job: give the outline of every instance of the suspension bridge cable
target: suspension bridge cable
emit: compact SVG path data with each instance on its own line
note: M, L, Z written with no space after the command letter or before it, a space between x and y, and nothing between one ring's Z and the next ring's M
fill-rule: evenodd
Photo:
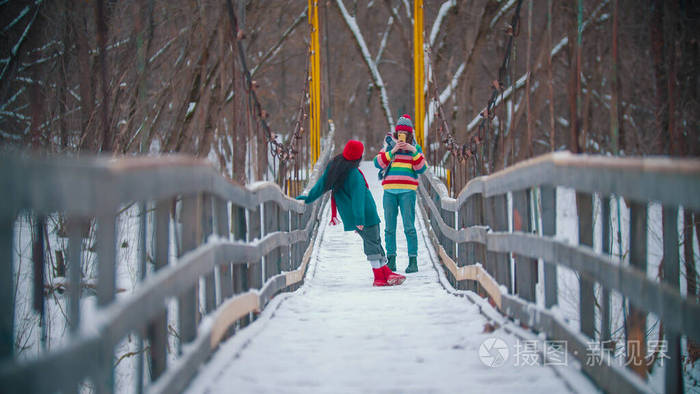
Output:
M503 60L498 71L498 79L491 84L492 92L484 111L480 114L483 118L480 123L476 132L471 134L466 142L460 144L451 132L439 98L439 93L437 89L437 83L433 81L433 105L436 115L440 119L437 123L438 140L453 158L453 164L456 168L457 163L471 163L476 175L480 175L477 168L482 167L482 172L486 171L485 161L487 153L484 144L490 130L490 125L495 115L495 108L498 103L498 96L503 94L506 85L515 83L510 75L511 68L511 56L514 49L514 40L519 34L519 23L522 0L518 0L517 6L510 23L505 33L509 36ZM431 69L434 69L432 62L432 51L429 46L427 50ZM435 160L435 164L439 163Z
M228 13L239 54L239 57L245 78L249 104L255 114L259 119L262 126L267 143L270 145L270 151L274 158L279 158L281 162L295 159L298 152L294 150L292 146L294 141L301 138L304 129L300 126L302 118L305 118L303 109L299 111L298 120L292 134L285 143L280 142L274 137L266 120L267 116L267 112L263 110L256 93L257 84L252 78L245 59L245 53L242 44L242 40L245 36L238 26L238 21L231 0L227 0L227 7ZM305 86L302 96L302 102L307 92ZM306 76L305 81L308 79L308 71Z

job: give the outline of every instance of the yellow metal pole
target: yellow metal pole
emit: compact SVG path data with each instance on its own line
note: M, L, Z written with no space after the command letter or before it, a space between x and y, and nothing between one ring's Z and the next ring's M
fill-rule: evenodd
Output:
M424 61L423 28L423 0L414 0L414 84L414 117L415 121L414 125L416 134L416 140L422 147L424 143L424 123L425 115L424 90Z
M320 55L320 44L319 40L320 30L318 15L319 11L318 0L314 0L314 37L315 57L314 55L316 77L315 84L316 93L315 110L316 119L315 123L316 140L315 138L316 146L315 145L316 152L316 161L320 155L320 137L321 123L320 119L321 115L321 78Z
M311 31L310 46L311 55L309 59L309 137L311 157L311 166L315 165L318 158L320 149L319 132L318 133L320 117L318 113L319 111L320 87L319 89L320 71L318 68L318 59L319 54L318 41L318 0L309 0L309 23Z
M311 164L314 165L317 159L316 150L316 118L315 113L316 107L315 103L317 99L315 87L316 76L315 59L316 54L315 41L313 37L315 33L314 16L314 9L315 1L311 0L309 7L309 13L311 28L310 44L312 53L310 58L311 66L311 83L310 87L311 99L310 103L312 107L310 113L311 122L312 126L310 130L311 136Z
M314 144L313 140L314 136L313 131L314 116L313 118L314 102L313 95L314 97L313 83L314 77L313 73L314 65L312 58L314 53L313 46L313 40L311 40L309 48L309 82L308 80L309 87L308 91L309 97L309 128L308 126L309 139L310 165L312 166L314 161L313 156L313 148ZM313 19L312 14L313 4L313 0L308 0L308 21L310 32L310 38L313 33Z
M448 194L452 195L451 194L452 187L451 186L451 174L449 169L447 169L446 172L446 183L448 190Z
M417 127L419 123L417 118L418 114L418 95L416 92L416 86L418 86L417 57L418 58L416 49L417 35L417 7L420 0L414 0L413 17L414 17L413 40L413 75L414 97L414 113L413 115L415 130L417 134Z
M419 75L421 89L420 100L420 110L419 137L420 145L424 147L425 141L425 118L426 114L425 103L425 61L424 38L424 15L423 0L421 0L420 11L419 13L420 17L420 23L419 40L421 53L420 60L420 77Z

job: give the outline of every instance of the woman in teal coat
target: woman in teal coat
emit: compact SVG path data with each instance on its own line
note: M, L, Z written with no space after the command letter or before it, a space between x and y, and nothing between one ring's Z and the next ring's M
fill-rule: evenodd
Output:
M380 222L375 203L369 190L363 173L358 169L364 150L364 146L360 141L350 140L345 146L342 153L334 157L326 168L322 176L312 188L307 196L301 195L296 198L302 200L307 204L314 201L330 190L332 194L332 215L331 224L337 224L337 212L342 220L345 231L355 231L362 237L364 252L372 267L374 275L373 286L383 286L400 285L405 280L405 276L392 272L386 265L386 257L381 242L379 227Z

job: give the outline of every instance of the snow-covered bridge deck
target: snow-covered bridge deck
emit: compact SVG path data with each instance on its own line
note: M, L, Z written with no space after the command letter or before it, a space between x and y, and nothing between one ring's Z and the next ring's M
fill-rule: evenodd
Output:
M682 340L700 340L700 305L680 289L679 211L700 210L700 163L697 159L613 158L556 152L523 162L503 171L473 179L453 198L431 170L421 175L418 218L420 270L398 287L375 288L357 235L328 225L328 207L319 200L308 206L285 195L275 183L237 185L224 178L206 162L183 157L103 159L10 157L0 160L0 189L13 191L0 207L0 360L0 388L9 393L75 391L87 383L98 392L124 391L125 386L160 394L183 391L426 392L596 391L622 393L679 392L683 384ZM67 219L65 293L44 300L42 263L46 258L42 236L32 237L33 273L20 283L21 295L35 294L36 310L43 311L45 302L66 311L66 339L32 358L15 354L15 338L21 330L14 311L30 301L14 294L14 234L27 218L35 218L32 230L44 235L42 222L57 213ZM644 328L655 321L663 322L666 365L654 369L655 381L647 377L645 348L632 347L650 338ZM129 259L116 252L128 231L115 228L124 205L138 203L139 254ZM621 296L629 301L628 331L615 337L615 354L595 347L611 339L612 318ZM140 276L131 292L117 296L117 274L128 263L138 263ZM612 255L615 251L593 224L600 218L602 232L620 230L627 236L624 259ZM648 263L649 221L662 230L661 245L653 246L665 264ZM612 225L611 195L630 202L623 224ZM334 149L329 143L308 178L311 184L319 177ZM574 238L561 239L557 222L567 215L576 231ZM381 191L370 163L362 163L376 200L381 202ZM81 269L85 254L97 258L96 276L86 277ZM406 266L405 239L398 230L399 270ZM575 276L574 282L558 282L560 267ZM96 294L83 296L79 282L94 287ZM572 191L570 200L559 200L563 188ZM97 235L85 231L96 218ZM573 308L560 308L575 293ZM560 217L558 203L573 211ZM594 235L605 240L594 249ZM146 252L154 259L148 267ZM546 346L560 340L559 348Z
M591 392L596 390L570 361L566 367L532 363L533 356L523 352L516 358L516 349L537 338L507 323L493 332L483 332L488 321L479 308L492 309L484 302L477 304L442 285L436 263L437 257L428 237L422 216L419 210L416 224L419 237L419 272L409 275L402 286L372 288L372 271L362 251L362 241L356 233L342 231L342 226L328 226L330 208L326 207L304 285L295 292L281 294L273 299L255 322L224 343L189 386L188 393L266 392L275 393L401 392L442 393L469 392L520 393ZM509 357L502 366L487 366L495 359L479 357L480 345L489 338L500 338L508 345ZM361 167L367 176L375 201L382 202L382 191L370 162L364 162ZM397 231L398 269L404 269L407 263L405 239L400 218ZM382 204L378 203L379 214L383 217Z

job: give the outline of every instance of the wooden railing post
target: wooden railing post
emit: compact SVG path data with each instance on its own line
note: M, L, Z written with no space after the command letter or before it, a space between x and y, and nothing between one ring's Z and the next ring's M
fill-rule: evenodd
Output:
M279 231L279 205L273 201L264 203L264 235L266 235ZM280 272L280 252L279 248L276 248L269 252L265 257L265 274L263 279L263 283Z
M256 239L261 239L261 209L259 205L253 210L247 210L248 214L247 231L248 242L251 242ZM247 281L249 289L261 289L264 282L264 273L261 259L257 261L248 263L248 276Z
M98 252L98 282L97 293L98 305L104 307L111 303L114 299L116 286L115 268L116 248L116 219L114 214L106 214L98 218L97 244ZM114 386L114 349L105 347L98 361L100 371L95 383L98 393L112 393Z
M556 213L557 209L556 194L556 188L551 186L542 186L540 189L541 198L542 236L553 237L556 235ZM556 262L550 261L544 261L544 277L545 307L550 308L558 303L557 278L557 273Z
M499 232L507 232L509 228L508 223L507 197L505 193L491 197L482 200L485 223L492 231ZM485 268L490 275L494 277L499 284L505 286L509 292L513 292L513 286L511 276L511 270L510 253L503 253L493 252L486 250L486 261Z
M305 242L299 242L291 246L290 255L291 253L290 271L297 268L301 265L302 254L305 249L302 249L302 247ZM303 221L301 220L303 215L292 211L290 211L291 215L290 220L290 230L293 231L302 229L302 225Z
M311 237L309 233L309 237L305 240L301 242L296 244L296 255L294 263L294 267L297 268L301 266L302 261L304 254L308 247L311 242ZM306 205L306 209L302 214L294 215L292 216L297 216L298 223L297 225L298 229L306 229L308 223L311 217L311 214L313 210L313 206L309 205Z
M231 229L233 237L235 241L246 241L248 235L247 232L246 209L232 204L231 209ZM233 265L233 294L239 294L248 290L249 288L249 274L250 276L249 264L244 264L238 263ZM247 316L240 319L241 326L246 326L250 321L250 316Z
M426 205L426 211L428 214L428 218L430 225L434 232L437 238L439 243L441 239L441 233L437 224L437 220L435 215L433 211L429 209L429 205ZM439 206L439 198L438 194L434 191L429 183L426 185L426 189L428 197L437 206Z
M610 290L602 285L601 308L601 317L600 340L603 343L607 343L611 338L611 327ZM601 196L602 214L602 253L606 255L611 255L612 251L611 244L611 235L610 216L611 212L610 207L611 200L609 196Z
M229 223L227 205L225 201L218 197L214 197L214 217L216 232L218 236L225 239L229 239ZM219 273L219 280L220 296L217 303L217 307L225 300L231 297L233 293L233 283L231 262L220 265L218 269Z
M663 281L679 290L680 282L679 236L678 231L678 208L664 205L662 212L663 230ZM669 328L666 328L667 354L668 358L665 365L665 393L682 393L684 388L681 358L681 345L679 333Z
M193 341L196 337L198 306L198 293L196 285L192 285L183 291L178 297L178 319L180 331L180 339L178 353L182 355L182 345ZM179 257L190 251L195 249L201 234L201 220L198 220L198 196L193 195L182 197L181 218L182 224L180 238L181 236L181 248Z
M311 220L313 208L311 205L307 205L305 212L299 215L300 224L299 222L299 228L306 228L306 224ZM299 245L298 256L298 260L302 257L305 250L307 249L310 242L310 237L309 237Z
M0 360L13 358L14 350L14 307L15 301L14 297L13 270L13 225L14 219L10 217L0 216L0 300L4 300L0 305Z
M536 302L536 284L538 276L537 267L537 260L517 255L514 254L516 275L515 273L515 284L516 294L525 300L532 302ZM512 192L513 204L513 231L519 231L525 233L532 233L532 227L530 206L530 195L529 190L525 189Z
M646 321L647 313L637 306L631 305L628 319L627 340L627 359L632 370L644 379L647 375L647 368L645 360L646 352ZM630 265L646 275L647 268L647 204L634 201L632 201L630 208Z
M594 307L595 303L594 286L594 281L584 273L580 273L580 328L582 333L593 339L595 338L595 316ZM593 198L592 194L576 192L576 198L578 217L578 223L579 243L593 249Z
M114 300L116 284L115 273L116 242L116 219L114 214L107 214L98 218L97 244L98 250L98 277L97 298L99 306L106 306Z
M68 292L69 296L68 309L68 324L71 335L77 335L80 324L80 300L82 271L81 267L82 243L82 227L86 224L83 220L75 218L70 218L66 224L68 235L69 262L68 267Z
M168 346L167 341L167 311L164 307L162 312L156 316L148 326L147 331L147 335L150 346L150 364L151 380L154 381L160 377L166 369L167 363L166 351ZM172 200L156 201L154 224L155 232L154 268L156 272L169 264L170 225L170 208L173 204Z
M306 240L296 244L297 250L295 259L294 263L294 267L297 268L301 265L304 254L308 246L311 241L311 235L310 233ZM308 222L307 217L310 217L310 211L312 211L312 206L306 206L305 212L301 214L295 215L297 219L297 229L306 229Z
M433 212L429 211L430 222L433 229L437 237L439 243L443 246L443 238L442 232L437 224L438 224L437 218ZM440 197L438 193L432 187L428 187L428 194L439 211L441 205L440 202Z
M456 243L443 234L442 237L442 244L444 248L446 253L455 261ZM440 208L440 212L444 222L451 228L455 228L456 223L455 218L455 212Z
M486 225L484 207L484 200L483 195L479 194L474 196L470 209L471 209L470 216L472 217L472 221L470 225L479 225L484 226ZM479 243L473 243L469 246L473 249L474 259L473 261L481 263L484 269L489 262L487 258L487 246ZM487 294L484 289L478 287L478 282L474 281L474 286L484 298Z
M138 203L139 215L139 227L138 231L139 243L137 256L139 269L139 285L142 285L147 273L147 264L148 248L147 244L148 224L148 204L145 200ZM138 354L137 356L135 384L136 394L143 394L144 384L145 362L145 340L147 336L147 327L142 327L138 330L137 349Z
M46 253L45 249L46 241L45 237L46 219L46 215L36 215L32 224L32 246L33 278L33 293L32 297L33 305L33 310L40 314L40 324L45 325L44 291L45 292L44 286L46 274L45 275ZM42 342L45 340L42 337Z
M75 339L79 334L79 330L81 322L80 315L80 305L82 273L82 243L83 233L87 236L88 232L84 229L89 226L89 221L82 218L68 218L66 223L68 238L68 254L69 258L68 265L68 285L66 289L68 293L68 324L70 336ZM77 393L77 381L74 386Z
M278 207L278 215L279 230L285 232L291 232L290 223L290 211L282 209ZM283 246L279 248L280 256L280 266L281 270L286 271L292 271L289 246Z
M202 213L200 217L202 222L202 238L199 243L206 243L210 235L213 234L214 230L213 204L212 195L206 193L201 196L201 201ZM216 306L215 275L215 271L213 270L204 277L204 307L207 314L215 310Z
M460 208L458 214L458 225L457 229L466 228L475 225L482 225L482 199L481 195L473 195L468 198ZM460 243L458 247L458 259L457 263L459 267L474 264L479 261L486 269L485 252L483 246L477 243L469 242L464 243ZM478 282L470 280L458 282L458 288L468 290L477 291L478 287Z

